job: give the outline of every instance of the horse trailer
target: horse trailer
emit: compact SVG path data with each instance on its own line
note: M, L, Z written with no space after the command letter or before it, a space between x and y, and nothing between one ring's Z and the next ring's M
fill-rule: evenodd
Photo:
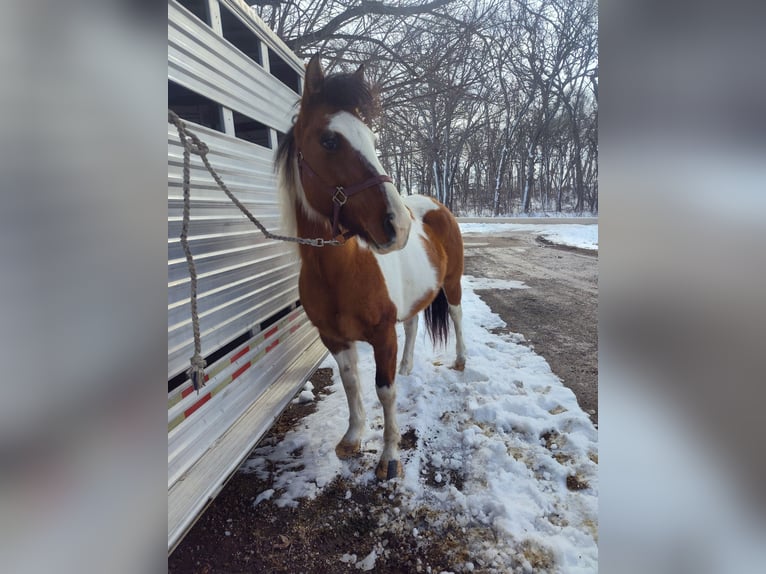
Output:
M170 553L327 354L326 350L300 305L298 291L299 261L290 245L265 238L221 191L196 155L190 156L191 214L188 238L197 271L197 297L202 353L207 362L205 384L196 392L186 374L194 350L190 300L190 274L179 238L182 225L183 196L182 187L183 150L175 126L168 123L168 549ZM280 230L279 200L272 160L279 142L289 129L303 83L304 65L243 1L237 0L168 0L168 105L209 148L209 160L233 193L271 232Z

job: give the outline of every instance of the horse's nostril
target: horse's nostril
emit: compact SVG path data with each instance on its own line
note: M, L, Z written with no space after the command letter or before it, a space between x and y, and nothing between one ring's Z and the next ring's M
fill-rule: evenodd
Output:
M383 222L383 227L386 234L389 240L391 241L395 240L396 236L396 231L394 227L393 222L395 218L395 214L389 212Z

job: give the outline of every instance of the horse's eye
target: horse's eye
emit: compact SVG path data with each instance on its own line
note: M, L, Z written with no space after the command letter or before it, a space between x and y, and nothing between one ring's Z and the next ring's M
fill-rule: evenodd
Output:
M334 134L324 134L321 139L321 145L329 151L334 151L338 149L339 143L337 136Z

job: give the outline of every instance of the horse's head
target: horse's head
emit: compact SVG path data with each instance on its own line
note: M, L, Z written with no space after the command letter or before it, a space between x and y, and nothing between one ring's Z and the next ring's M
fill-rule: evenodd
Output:
M375 137L367 123L375 113L375 100L363 76L363 67L352 74L336 74L325 77L318 56L314 56L307 67L304 90L297 119L293 128L294 146L303 193L301 198L305 212L311 217L328 219L337 234L339 224L361 238L376 252L385 253L401 249L406 244L411 223L410 216L402 201L398 191L384 171L375 151Z

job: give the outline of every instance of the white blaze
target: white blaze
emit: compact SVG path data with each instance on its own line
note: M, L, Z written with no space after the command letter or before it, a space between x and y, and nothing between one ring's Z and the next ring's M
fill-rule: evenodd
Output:
M385 171L377 156L375 148L375 137L373 133L365 123L349 112L341 111L331 116L328 129L342 135L349 143L368 163L376 171L376 175L384 175ZM397 235L395 242L391 249L399 249L403 247L407 240L411 220L396 187L391 183L384 183L384 188L390 213L395 214L392 223Z

